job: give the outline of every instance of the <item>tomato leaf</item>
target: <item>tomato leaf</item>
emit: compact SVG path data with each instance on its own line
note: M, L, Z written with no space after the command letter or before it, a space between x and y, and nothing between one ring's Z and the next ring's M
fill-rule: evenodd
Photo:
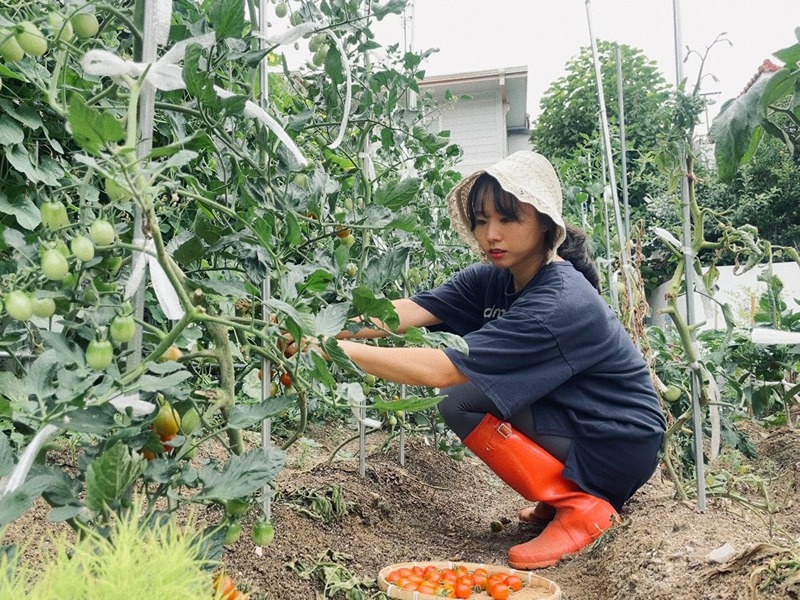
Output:
M123 123L119 121L110 113L103 113L87 104L81 95L73 94L70 100L68 116L68 121L71 128L73 137L82 148L91 154L99 154L101 149L108 143L117 143L125 137L125 129Z
M122 441L118 441L108 450L95 459L86 470L86 496L85 503L87 507L95 511L100 512L126 492L139 476L146 470L146 460L138 454L134 454Z
M101 406L94 406L81 408L71 411L67 416L59 425L67 430L91 434L107 434L116 424L115 418L116 410L109 404Z
M199 502L227 500L242 498L253 494L270 481L274 479L285 463L286 455L285 451L270 446L252 450L243 455L234 456L226 463L221 471L215 470L215 465L211 464L202 467L199 472L199 478L204 484L203 491L192 499Z
M41 221L39 210L29 197L26 195L16 197L13 204L8 200L7 196L0 191L0 213L10 215L15 217L20 227L29 230L35 229Z
M376 191L374 199L375 203L393 210L399 209L410 203L416 196L420 188L420 180L416 178L408 178L400 181L392 180L385 183Z
M378 21L382 20L386 16L390 14L401 14L405 9L408 0L388 0L387 2L381 5L373 5L372 9L375 16Z
M327 336L331 336L335 335L343 330L345 325L350 307L350 303L339 303L326 306L317 313L315 320L315 331L317 335Z
M384 400L378 399L372 404L372 408L379 410L392 411L397 411L401 410L409 412L418 412L426 410L435 406L444 398L443 396L429 397L411 396L397 400Z
M357 315L362 315L368 317L376 317L394 331L399 325L399 318L391 302L385 298L376 298L371 288L365 285L360 285L352 291L353 307L353 312Z
M244 27L244 0L216 0L209 8L209 12L210 22L214 25L215 36L218 41L228 38L234 38L241 39Z
M23 143L24 139L24 133L21 127L7 115L0 116L0 145L6 146Z
M755 151L763 133L759 111L759 103L769 78L764 77L756 82L748 91L737 98L726 103L712 125L711 134L715 142L715 157L717 162L720 179L728 183L732 180L740 165L746 163Z
M380 289L388 281L392 281L400 277L406 264L411 249L407 247L399 247L390 252L372 258L363 271L363 282L372 289Z
M5 433L0 432L0 477L5 477L11 472L15 464L14 452Z
M338 51L332 50L328 51L325 58L325 72L334 84L339 85L344 82L344 70L341 57Z
M261 422L265 419L279 415L285 411L294 404L294 400L288 397L282 396L275 396L263 402L252 405L246 405L238 404L231 408L229 415L228 425L233 428L240 429L244 429Z
M26 512L36 499L40 497L42 493L48 486L50 482L50 478L46 476L30 477L18 488L13 492L9 493L2 497L2 502L0 502L0 528L13 521Z

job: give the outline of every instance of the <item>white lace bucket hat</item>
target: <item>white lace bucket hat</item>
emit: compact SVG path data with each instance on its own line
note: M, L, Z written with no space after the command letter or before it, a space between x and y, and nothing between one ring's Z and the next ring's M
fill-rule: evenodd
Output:
M469 195L475 181L483 174L487 174L495 178L503 190L512 195L519 201L532 205L536 210L549 216L558 227L554 240L553 252L564 241L566 234L562 213L562 192L560 182L554 168L544 156L530 151L519 151L510 155L489 168L476 172L465 178L454 187L447 196L448 209L454 228L462 239L478 257L486 262L486 258L482 253L470 225L469 210Z

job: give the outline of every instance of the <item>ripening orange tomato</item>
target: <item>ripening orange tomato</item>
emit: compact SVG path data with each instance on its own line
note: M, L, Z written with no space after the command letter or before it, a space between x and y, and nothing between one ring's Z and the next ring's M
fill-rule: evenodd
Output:
M472 586L463 581L456 584L455 589L455 597L461 599L469 598L472 594L473 590Z
M509 575L509 576L505 578L504 582L511 590L516 591L520 590L522 587L522 580L517 576L513 575Z
M491 597L495 600L505 600L509 597L510 589L505 583L499 581L490 585L488 590Z

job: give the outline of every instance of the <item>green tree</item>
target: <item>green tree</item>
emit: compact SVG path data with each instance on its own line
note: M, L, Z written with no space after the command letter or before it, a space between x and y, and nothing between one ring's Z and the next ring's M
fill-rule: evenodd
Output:
M536 150L558 162L578 156L594 155L594 159L586 162L595 164L595 173L599 174L600 136L599 103L591 48L585 47L566 64L565 75L551 84L540 101L541 115L534 124L530 139ZM624 44L619 46L624 79L623 86L628 176L631 205L638 205L656 184L655 169L645 158L659 144L659 139L669 127L671 116L671 96L668 85L653 61L647 58L642 51ZM606 105L618 169L620 162L616 53L616 43L599 40L598 46ZM577 183L584 185L599 178L579 169L573 172Z
M792 155L785 143L774 137L767 137L761 141L758 151L750 161L739 169L730 184L725 184L713 177L699 185L698 192L704 196L704 204L710 208L724 213L733 226L738 227L748 223L755 225L762 236L774 244L798 247L800 238L800 209L796 200L800 192L800 172L797 155Z

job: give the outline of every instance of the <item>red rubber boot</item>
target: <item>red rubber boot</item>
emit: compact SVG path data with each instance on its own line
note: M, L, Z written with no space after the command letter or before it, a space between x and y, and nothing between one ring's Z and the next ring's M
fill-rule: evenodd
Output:
M556 510L555 517L540 534L529 542L512 547L508 554L510 566L521 569L543 568L557 563L564 556L575 553L588 546L610 527L618 516L615 510L608 502L584 492L573 482L562 476L564 465L533 441L516 431L507 423L488 413L478 426L464 439L464 444L505 482L526 499L545 503Z

